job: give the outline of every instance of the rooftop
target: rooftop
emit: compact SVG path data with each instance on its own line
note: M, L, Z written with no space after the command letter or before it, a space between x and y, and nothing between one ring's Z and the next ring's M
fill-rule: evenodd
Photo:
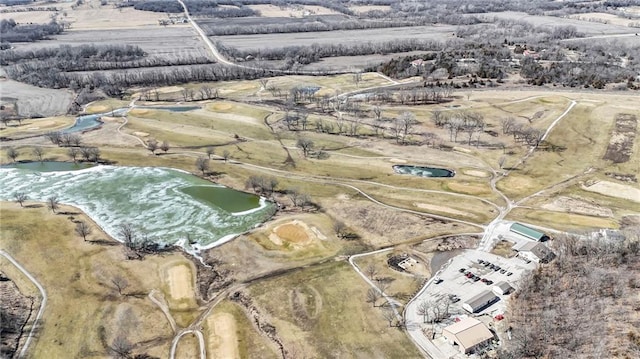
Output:
M519 223L513 223L510 228L511 231L525 236L539 241L543 240L546 236L545 233L543 233L532 228L523 225Z
M444 328L444 331L450 333L455 336L457 343L464 348L470 348L493 338L493 334L489 330L483 323L476 319L471 317L467 317L454 324Z

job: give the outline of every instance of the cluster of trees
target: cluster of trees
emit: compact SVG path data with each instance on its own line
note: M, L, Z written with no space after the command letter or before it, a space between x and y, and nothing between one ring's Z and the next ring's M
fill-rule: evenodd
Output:
M220 0L216 1L194 0L185 0L184 2L191 14L201 16L224 18L240 17L255 16L259 16L259 12L252 9L237 1L228 1ZM154 0L139 0L141 1L128 2L124 5L131 6L138 10L157 12L174 13L182 13L184 10L178 1ZM231 5L235 7L221 7L218 5Z
M31 42L48 38L50 35L54 35L62 33L64 29L62 25L54 21L47 24L18 24L12 19L2 19L0 22L0 38L3 43L28 42Z
M538 146L542 140L542 138L544 135L545 131L541 129L537 129L518 122L512 117L507 117L502 119L501 118L501 122L502 130L503 134L509 134L513 136L515 142L525 143L531 146Z
M606 358L617 357L640 357L640 340L639 323L634 313L638 310L637 294L640 287L640 241L638 226L632 229L626 239L607 239L579 238L572 236L563 236L555 240L554 247L557 257L550 263L540 268L522 281L519 290L512 295L507 315L512 340L506 341L501 358L584 357ZM576 323L580 323L580 330L575 330Z
M308 46L291 46L279 48L270 48L243 50L219 44L218 47L228 58L239 58L243 59L252 58L258 60L285 60L288 69L295 64L307 64L319 61L323 58L329 57L346 56L358 56L376 54L383 54L400 52L421 51L438 51L443 49L443 44L437 41L414 39L402 39L398 40L381 42L362 42L355 44L321 44L315 43Z
M440 128L445 128L449 131L450 141L457 142L458 136L461 132L467 135L468 144L470 146L475 135L476 140L476 146L478 146L480 136L484 131L485 123L482 115L476 112L468 111L452 112L452 113L436 110L432 112L432 119L435 125Z

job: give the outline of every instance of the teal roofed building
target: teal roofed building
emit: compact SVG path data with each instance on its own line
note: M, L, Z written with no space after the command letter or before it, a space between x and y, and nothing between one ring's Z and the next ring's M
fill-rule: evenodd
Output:
M551 238L544 233L529 227L523 225L519 223L513 223L510 228L510 231L536 241L542 242L546 241Z

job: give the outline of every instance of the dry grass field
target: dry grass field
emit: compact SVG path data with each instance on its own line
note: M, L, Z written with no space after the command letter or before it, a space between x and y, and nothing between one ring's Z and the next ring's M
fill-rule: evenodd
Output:
M278 328L278 334L286 346L298 353L297 357L336 357L349 356L354 353L371 358L385 358L392 357L417 358L421 356L403 333L396 328L389 327L382 317L381 310L371 308L371 304L366 303L367 286L346 262L331 262L293 273L285 277L275 278L250 287L250 293L269 321ZM307 298L303 301L296 301L291 298L300 290Z
M13 104L17 104L17 111L19 115L27 117L46 116L46 117L66 114L73 98L72 92L62 89L45 89L3 78L0 78L0 103L4 105Z
M116 245L93 225L93 232L86 243L73 232L74 225L68 218L89 220L72 207L63 207L59 211L70 213L53 215L43 206L34 204L29 208L21 208L16 204L4 202L0 208L2 220L0 245L29 271L44 287L48 296L47 306L42 319L44 324L30 351L30 357L105 357L108 353L106 345L111 345L118 335L125 335L130 342L140 344L136 351L163 357L168 351L172 334L169 324L160 310L146 296L149 290L162 287L161 267L167 259L180 263L190 263L182 255L152 256L140 261L126 261L121 245ZM122 295L114 282L120 283Z

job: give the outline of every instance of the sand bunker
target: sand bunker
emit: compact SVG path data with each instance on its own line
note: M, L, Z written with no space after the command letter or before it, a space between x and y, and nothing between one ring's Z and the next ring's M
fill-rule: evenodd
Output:
M544 209L563 212L605 217L613 217L613 212L611 209L587 202L568 197L561 197L554 199L552 203L547 203L541 206Z
M598 193L607 196L620 198L640 203L640 189L630 186L607 181L600 181L592 185L588 186L583 185L582 189L592 192Z
M463 173L470 176L484 178L489 176L489 174L487 172L479 170L464 170Z
M208 352L212 358L222 358L229 359L240 358L236 330L236 324L232 315L227 313L217 313L207 318L207 326L209 329L210 334L207 339L208 345Z
M173 300L178 301L185 299L192 299L194 294L192 274L190 269L187 265L182 264L178 265L174 265L167 270L167 278L169 289L169 294Z
M273 229L272 233L269 234L269 239L276 245L281 246L286 243L292 244L295 247L302 247L312 242L317 238L322 240L327 238L315 227L310 227L305 223L299 220L294 220L280 225L279 225Z

